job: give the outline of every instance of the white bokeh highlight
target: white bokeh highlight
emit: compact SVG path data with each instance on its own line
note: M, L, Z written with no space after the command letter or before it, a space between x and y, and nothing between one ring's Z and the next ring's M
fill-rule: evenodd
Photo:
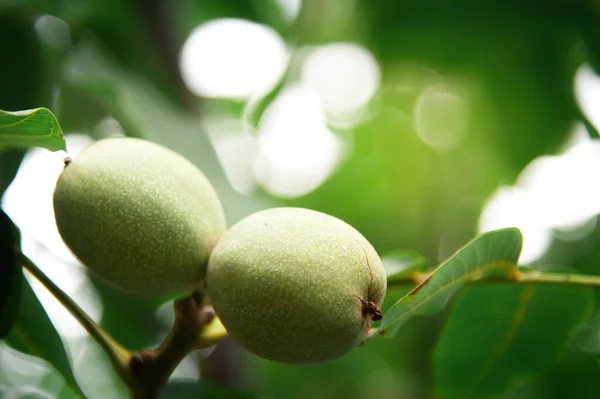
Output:
M353 43L334 43L318 47L308 53L302 65L300 73L301 84L315 93L321 103L329 124L345 128L351 127L361 120L365 107L378 90L381 79L381 73L379 65L374 56L365 48Z
M2 207L7 214L20 229L22 238L21 249L49 278L71 297L94 319L98 319L102 312L102 304L96 292L89 282L84 270L63 242L58 232L55 221L52 200L55 184L64 167L63 160L66 155L63 151L52 152L38 147L28 151L22 162L15 178L3 196ZM86 334L84 330L65 309L46 289L43 285L28 275L30 283L57 329L65 337L78 337ZM74 157L82 150L94 141L87 136L81 135L65 135L70 157Z
M282 197L295 197L309 193L322 184L338 165L343 153L344 145L340 138L328 129L320 102L315 93L300 85L293 85L284 89L276 99L268 106L259 123L258 130L258 152L254 165L255 176L262 186L271 194Z
M207 132L220 163L231 186L238 192L245 195L250 195L256 190L256 183L253 172L252 167L258 148L256 137L243 127L243 122L237 119L221 115L213 115L204 119L203 124L203 129Z
M23 236L29 237L39 242L47 248L51 248L54 254L66 262L77 262L63 242L58 232L54 218L52 197L57 180L64 167L63 161L67 154L63 151L53 152L39 148L35 148L28 151L23 160L14 180L5 193L2 199L2 208L19 228ZM82 150L94 141L86 135L68 135L66 139L69 156L74 157Z
M180 69L184 81L191 91L200 96L214 98L246 99L254 94L266 91L280 80L287 66L288 52L285 43L278 33L269 27L246 20L240 19L226 18L212 20L200 25L193 30L183 47L180 58Z
M550 244L553 232L564 232L560 238L578 238L581 234L573 236L569 231L590 232L594 226L592 219L600 213L600 186L597 182L600 171L600 142L590 139L580 125L575 132L567 149L560 155L539 157L531 162L521 173L514 186L500 188L488 201L480 216L479 225L480 232L507 227L519 227L524 237L521 263L530 263L542 256Z
M533 195L537 195L536 201L541 224L549 228L568 229L573 229L585 223L592 217L600 212L600 186L597 181L600 173L600 143L584 139L584 141L577 144L560 156L547 156L538 158L532 162L524 169L519 178L517 184L529 190Z
M275 0L279 6L283 16L284 20L289 24L295 21L300 11L302 3L302 0Z
M523 235L523 247L519 262L527 264L534 261L548 249L550 242L550 232L547 228L540 224L540 213L538 212L536 198L532 193L527 190L517 187L501 187L494 193L488 201L480 217L479 224L479 230L482 232L509 227L518 227L521 231Z
M576 73L574 83L576 99L584 114L598 130L600 127L600 113L599 109L600 105L600 77L596 75L591 66L586 64L580 67Z

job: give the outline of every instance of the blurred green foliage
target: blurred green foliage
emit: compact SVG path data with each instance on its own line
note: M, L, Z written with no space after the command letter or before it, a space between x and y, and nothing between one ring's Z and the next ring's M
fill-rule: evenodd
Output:
M457 300L435 350L434 365L437 391L440 396L451 398L479 398L496 397L506 391L506 387L513 387L522 380L553 364L562 353L573 333L589 316L593 302L592 290L568 287L532 286L513 286L500 284L491 287L475 286L466 288Z
M0 109L13 110L47 107L57 115L65 133L80 132L98 138L97 124L106 117L115 118L128 135L145 137L177 150L200 167L213 182L224 203L230 224L259 209L280 204L313 208L341 218L359 229L382 254L408 249L423 253L429 264L439 263L476 234L478 218L486 199L500 184L512 184L523 167L537 156L558 152L582 114L575 100L573 81L577 68L586 62L600 72L600 2L592 0L546 2L514 1L429 0L418 2L354 0L303 0L298 18L288 24L275 0L183 0L179 1L57 0L0 0L0 77ZM353 143L351 153L331 177L315 191L295 199L276 198L262 191L251 197L237 193L228 182L210 142L199 126L207 111L217 109L239 119L245 106L241 102L193 97L179 75L178 54L190 31L201 22L224 17L244 18L271 26L293 47L342 41L361 43L375 55L382 69L382 83L374 101L377 109L364 124L339 134ZM478 287L463 293L454 309L437 316L408 320L393 339L379 338L334 363L308 367L283 366L245 354L223 359L193 357L197 363L214 370L201 392L230 397L305 398L428 398L436 391L442 397L467 397L453 394L450 385L475 378L466 374L456 378L439 361L464 347L465 352L476 350L462 328L480 338L491 326L492 310L519 297L523 288L508 296ZM541 310L527 311L529 329L522 333L538 346L539 359L521 359L518 347L512 348L509 361L520 366L518 377L527 374L527 364L540 362L545 371L521 380L510 393L498 388L485 394L517 398L597 398L600 375L599 351L583 352L569 338L591 302L583 291L575 295L556 289L539 295ZM437 79L438 75L469 88L470 118L463 141L449 151L439 152L426 145L416 134L412 117L418 94ZM155 344L167 329L154 316L162 301L131 298L92 278L104 305L101 325L127 347L135 350ZM574 242L554 238L550 251L538 262L598 275L600 229L596 226L591 234ZM60 339L39 307L38 333L48 330L42 358L66 360ZM54 15L55 23L68 25L67 41L51 40L34 28L41 15ZM0 151L0 189L4 190L16 172L23 153ZM184 397L198 385L184 383L170 388L165 397ZM546 347L546 332L557 326L561 344ZM547 314L547 306L559 308L560 318ZM77 388L72 376L62 372L74 392ZM388 292L388 304L404 292ZM224 386L221 395L211 391L220 386ZM558 356L572 342L565 357ZM478 367L472 363L464 372Z

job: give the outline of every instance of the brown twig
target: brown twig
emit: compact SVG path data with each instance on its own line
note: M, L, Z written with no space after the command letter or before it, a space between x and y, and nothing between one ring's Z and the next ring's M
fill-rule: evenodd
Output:
M177 366L192 350L211 346L224 337L225 333L211 306L203 306L201 298L196 293L177 300L174 305L175 315L175 322L170 333L160 346L155 350L146 350L132 355L130 367L133 383L131 387L134 398L155 398L159 396L169 377Z

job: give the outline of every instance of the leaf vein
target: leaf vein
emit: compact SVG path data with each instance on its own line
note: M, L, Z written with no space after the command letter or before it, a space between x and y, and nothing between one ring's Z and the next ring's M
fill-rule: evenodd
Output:
M510 326L503 338L496 346L492 352L492 355L480 370L476 377L472 379L471 389L479 383L493 368L507 351L516 335L524 319L534 292L534 286L527 286L521 296L519 306L515 313Z

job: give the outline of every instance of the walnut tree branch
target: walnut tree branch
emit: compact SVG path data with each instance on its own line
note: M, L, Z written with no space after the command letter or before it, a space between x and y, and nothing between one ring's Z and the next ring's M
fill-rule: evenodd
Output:
M138 354L133 354L131 358L130 367L133 383L131 387L134 398L156 398L165 386L169 377L183 358L193 350L212 346L225 336L226 332L211 306L203 306L201 298L196 293L177 300L174 305L175 315L175 322L170 333L160 346L155 350L145 350Z
M200 293L196 292L175 301L175 322L170 333L156 350L147 349L139 353L131 353L120 345L85 313L74 301L57 286L25 255L17 253L26 269L49 290L52 295L64 306L99 344L108 356L114 369L129 388L134 398L157 398L164 387L173 371L185 356L193 350L210 347L225 337L227 333L211 306L203 304L203 297Z
M494 283L503 282L517 284L542 284L588 286L593 286L600 287L600 276L568 273L557 273L543 272L535 270L520 271L515 269L513 273L509 273L506 277L492 276L487 276L483 275L477 279L470 282L473 283ZM407 286L416 286L420 284L433 274L433 272L417 272L388 281L388 289L396 287Z

